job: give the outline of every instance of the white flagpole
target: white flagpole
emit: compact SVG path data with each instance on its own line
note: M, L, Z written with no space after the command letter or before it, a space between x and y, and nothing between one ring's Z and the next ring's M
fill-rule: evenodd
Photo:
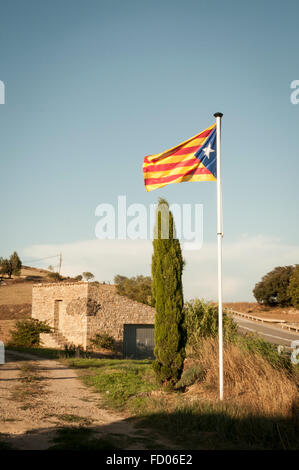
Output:
M223 322L222 299L222 239L223 235L222 212L222 199L221 176L221 119L224 114L218 112L213 115L216 119L216 141L217 163L217 234L218 256L218 319L219 341L219 396L220 400L223 400Z

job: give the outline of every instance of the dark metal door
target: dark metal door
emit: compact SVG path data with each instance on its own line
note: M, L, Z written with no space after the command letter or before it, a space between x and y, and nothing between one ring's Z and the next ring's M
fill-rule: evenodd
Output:
M149 358L153 358L154 342L154 325L144 324L140 325L136 324L124 324L124 357L128 358L143 359Z

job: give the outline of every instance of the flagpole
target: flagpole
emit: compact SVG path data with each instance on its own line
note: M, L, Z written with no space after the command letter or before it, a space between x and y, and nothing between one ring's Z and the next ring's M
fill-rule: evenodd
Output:
M220 400L223 400L223 320L222 297L222 239L223 235L222 212L222 198L221 175L221 119L224 114L218 112L213 115L216 119L216 141L217 163L217 235L218 257L218 324L219 346L219 396Z

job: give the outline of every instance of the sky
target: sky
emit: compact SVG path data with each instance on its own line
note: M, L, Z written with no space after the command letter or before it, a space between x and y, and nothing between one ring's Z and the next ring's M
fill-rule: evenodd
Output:
M299 80L298 59L298 25L299 3L295 0L286 0L282 9L280 1L227 1L122 0L0 0L0 80L5 84L5 104L0 104L1 206L0 256L6 257L16 250L25 264L40 267L58 264L57 253L63 253L62 274L69 275L91 270L99 281L112 281L115 274L129 275L150 274L152 246L150 240L98 240L95 234L97 205L106 203L117 207L118 196L126 195L128 205L138 203L148 207L163 196L172 204L203 204L203 245L199 251L185 251L184 293L186 298L197 297L213 300L217 297L216 188L215 182L173 184L149 193L145 191L142 172L143 156L161 152L200 132L214 123L213 113L222 111L222 169L224 233L223 248L224 301L252 301L252 289L264 274L276 266L298 263L299 253L298 232L299 104L291 104L291 81Z

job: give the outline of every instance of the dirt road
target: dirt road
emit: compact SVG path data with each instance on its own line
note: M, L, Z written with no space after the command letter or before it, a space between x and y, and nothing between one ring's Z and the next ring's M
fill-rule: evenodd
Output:
M120 448L133 449L155 448L155 443L149 433L145 430L135 429L134 424L126 416L102 409L100 395L85 387L77 377L75 371L57 361L37 358L19 353L6 352L6 364L0 366L0 431L4 440L15 449L26 450L48 449L52 445L52 441L61 427L83 427L92 429L93 436L111 441ZM163 448L159 444L157 448Z

